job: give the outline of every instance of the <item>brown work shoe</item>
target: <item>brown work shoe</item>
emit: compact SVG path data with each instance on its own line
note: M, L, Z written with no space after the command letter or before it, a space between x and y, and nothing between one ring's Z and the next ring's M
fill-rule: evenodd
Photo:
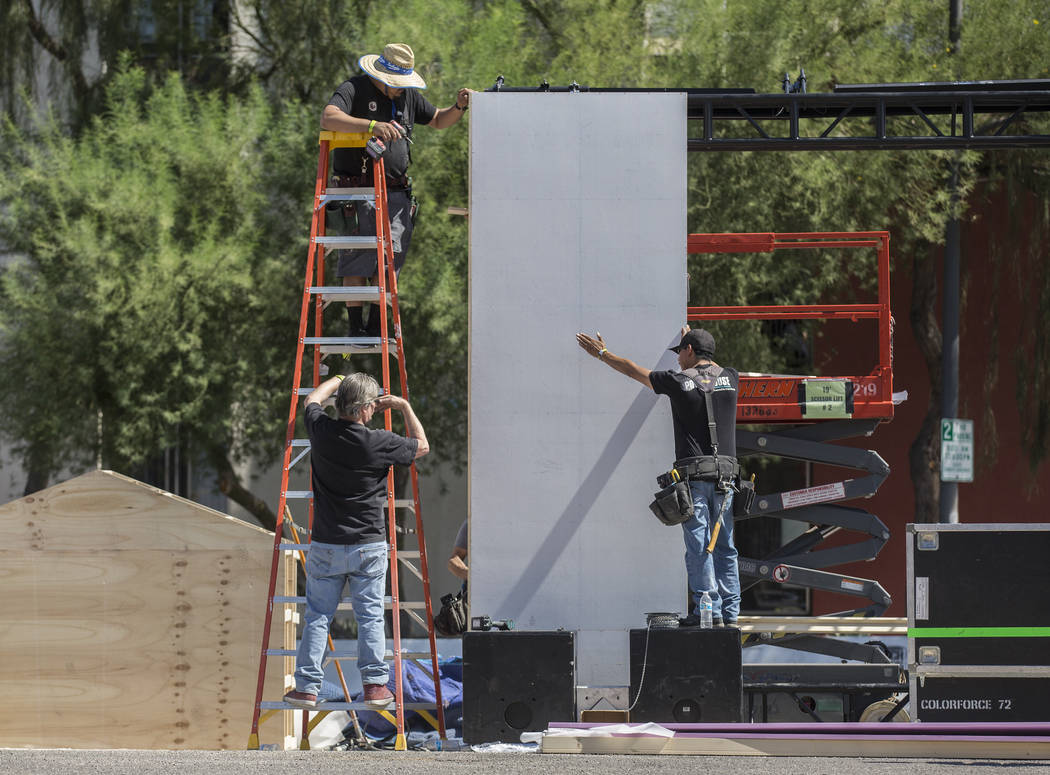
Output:
M311 710L318 706L317 695L298 691L290 691L285 694L283 698L284 702L295 707Z
M382 709L390 705L394 701L394 696L385 685L379 684L365 684L363 688L363 700L370 708L377 709Z

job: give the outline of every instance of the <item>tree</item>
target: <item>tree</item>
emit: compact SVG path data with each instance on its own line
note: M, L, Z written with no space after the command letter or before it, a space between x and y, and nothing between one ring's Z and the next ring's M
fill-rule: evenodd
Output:
M194 111L211 104L268 115L254 131L262 150L254 159L219 154L204 176L206 197L232 176L260 193L238 212L249 212L268 241L259 243L289 273L273 292L285 300L301 280L317 117L327 96L363 53L378 51L386 41L410 41L433 103L447 106L460 85L487 89L501 73L509 84L568 83L620 87L755 87L759 92L778 91L782 73L807 68L810 91L825 91L839 83L1045 77L1046 21L1043 0L1023 0L1010 4L973 0L965 4L961 49L949 57L944 2L835 0L815 6L805 0L599 0L471 0L404 0L393 15L364 0L348 4L311 0L297 7L255 0L230 6L226 37L213 44L216 80L184 78L183 97ZM696 232L891 228L898 271L911 271L914 281L912 325L929 362L933 388L927 425L917 435L913 474L919 521L936 513L929 462L936 453L930 420L939 417L939 336L933 316L930 260L953 208L945 186L951 154L930 152L690 155L688 227ZM421 213L401 287L413 400L439 445L426 462L466 463L466 224L445 214L448 206L467 203L467 121L445 132L417 131L413 172ZM849 293L853 286L842 256L827 252L805 267L764 256L721 258L691 265L694 303L806 303ZM114 217L93 221L84 217L112 178L99 170L90 181L68 166L81 183L72 195L47 179L49 148L67 142L51 131L38 151L35 138L23 136L8 161L37 171L12 173L34 196L5 213L9 244L33 257L22 273L53 259L36 219L46 210L61 226L85 230L101 242L104 229L129 228ZM1040 154L966 154L960 159L963 204L980 175L1029 191L1047 203L1046 163ZM6 426L26 441L31 458L51 461L72 441L95 450L99 407L111 435L124 403L88 406L92 418L80 418L75 439L68 439L45 415ZM1045 459L1050 422L1046 417L1050 386L1044 359L1025 357L1033 372L1018 403L1043 418L1032 425L1026 444L1034 466ZM733 334L736 360L772 370L791 356L758 325ZM285 401L254 396L236 416L246 439L279 444L283 435L272 426ZM216 415L201 409L197 382L152 398L195 435ZM176 244L204 252L229 221L225 207L194 209L192 233L211 237ZM264 348L294 329L294 322L270 320L270 305L249 301L269 340L250 339L260 329L238 319L248 340ZM98 1L47 5L86 15L119 29L118 15L134 7ZM282 397L287 384L287 351L275 352L258 387ZM110 108L85 132L126 144L119 112ZM1044 353L1050 324L1035 318L1030 340L1018 344L1027 353ZM184 94L219 82L230 102ZM111 275L118 263L98 260L83 270ZM258 255L243 264L265 277L267 261ZM0 7L8 21L25 6L10 0ZM17 242L15 223L36 235L36 241ZM176 186L184 200L172 213L187 211L195 198ZM33 277L8 280L10 298ZM26 389L46 386L48 364ZM174 172L164 180L183 181L183 166L168 161ZM183 129L187 154L201 140ZM39 323L46 332L48 304L40 301ZM169 437L148 432L144 437L161 446ZM246 372L231 370L222 379L242 379ZM45 279L62 277L56 262ZM182 273L169 271L163 277L174 284ZM249 85L257 77L266 97ZM4 190L13 198L14 177ZM163 62L178 62L168 49ZM68 34L83 35L83 23Z
M142 70L128 66L114 76L104 110L73 140L52 121L27 134L6 122L2 163L0 239L25 258L0 275L0 367L11 381L0 405L0 426L46 472L100 458L109 467L130 467L181 439L191 454L206 459L218 473L223 491L272 528L273 516L234 476L232 461L247 454L273 459L282 441L305 249L303 225L309 218L309 170L314 150L307 114L294 108L275 115L258 89L242 100L189 95L177 75L153 89Z
M195 88L228 88L234 64L229 50L230 4L225 0L210 2L179 0L152 0L146 4L129 0L0 0L0 43L4 52L0 66L0 105L22 125L28 125L35 111L18 97L27 90L40 105L61 106L60 119L75 130L101 109L107 75L116 70L121 56L129 52L138 65L157 75L175 69Z

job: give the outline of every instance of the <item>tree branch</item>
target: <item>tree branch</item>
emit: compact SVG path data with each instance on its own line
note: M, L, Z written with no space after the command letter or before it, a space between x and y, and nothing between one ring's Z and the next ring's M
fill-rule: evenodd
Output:
M209 451L209 457L216 471L218 488L222 493L252 514L262 527L272 531L276 529L276 518L273 511L269 509L266 503L243 486L232 465L225 450L214 448Z
M24 0L30 34L38 44L66 66L74 81L77 94L84 95L88 92L88 84L81 68L78 63L73 62L66 46L53 38L37 16L32 4L32 0Z

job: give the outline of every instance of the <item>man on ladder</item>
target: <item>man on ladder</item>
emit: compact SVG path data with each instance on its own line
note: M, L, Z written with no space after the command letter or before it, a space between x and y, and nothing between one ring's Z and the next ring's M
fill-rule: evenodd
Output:
M321 125L324 130L349 133L371 133L386 145L385 160L389 214L395 271L401 271L412 235L412 201L410 181L407 172L411 158L409 146L414 125L418 123L439 129L449 128L459 121L469 104L471 90L461 88L452 107L437 109L418 92L426 87L424 79L414 71L414 53L408 45L395 43L386 45L382 55L362 56L358 64L365 73L351 78L340 85L323 111ZM371 160L364 148L339 148L334 151L333 171L341 186L362 187L373 185ZM377 272L375 250L342 250L336 272L345 286L361 286ZM350 337L379 337L378 305L373 305L366 328L363 321L362 301L347 301ZM356 207L357 225L361 236L375 236L375 210L373 202L357 202Z
M296 707L315 710L323 676L322 664L330 625L347 582L358 627L358 666L364 687L363 701L376 710L389 706L395 696L386 688L390 668L384 661L385 645L384 596L388 559L383 510L389 466L406 465L430 452L425 432L408 401L396 395L381 395L377 381L369 375L357 373L328 379L311 392L305 400L305 424L311 443L312 480L315 508L312 537L306 565L306 601L305 622L296 661L295 689L285 694L284 701ZM395 408L403 413L407 438L387 430L367 428L375 413ZM338 419L329 418L321 404L334 394Z

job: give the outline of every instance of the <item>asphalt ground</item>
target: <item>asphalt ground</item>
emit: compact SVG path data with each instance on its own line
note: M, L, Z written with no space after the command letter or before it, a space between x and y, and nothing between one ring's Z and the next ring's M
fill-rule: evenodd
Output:
M512 752L272 751L31 750L5 749L0 750L0 775L69 775L76 772L103 775L286 775L293 772L308 775L344 775L351 770L369 775L432 775L439 772L460 775L503 773L550 775L641 773L648 775L677 775L684 772L714 772L720 775L987 775L1050 773L1050 761L945 759L713 756L563 755Z

